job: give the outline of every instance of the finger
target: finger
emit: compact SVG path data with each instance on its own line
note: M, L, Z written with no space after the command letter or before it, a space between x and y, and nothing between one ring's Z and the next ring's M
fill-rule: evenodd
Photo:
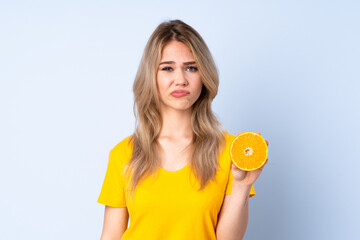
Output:
M260 135L261 135L260 132L255 132Z
M242 133L241 130L238 134Z
M243 170L239 169L236 165L232 163L232 169L236 170L237 171L245 171Z
M270 143L266 140L265 140L267 144L268 146L269 144Z

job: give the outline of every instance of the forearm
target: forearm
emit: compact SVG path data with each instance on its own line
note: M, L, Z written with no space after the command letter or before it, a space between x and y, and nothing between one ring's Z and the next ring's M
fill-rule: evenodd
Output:
M221 219L220 217L216 229L216 235L218 240L242 240L246 232L248 222L249 206L249 197L251 186L246 186L239 184L235 181L233 182L232 191L228 203L222 214Z

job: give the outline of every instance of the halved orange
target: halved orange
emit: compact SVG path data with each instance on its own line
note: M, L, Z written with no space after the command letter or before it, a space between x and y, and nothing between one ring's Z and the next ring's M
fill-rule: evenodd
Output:
M252 132L242 132L236 136L231 145L230 149L230 153L231 159L235 166L242 170L249 171L255 170L263 166L267 159L268 153L268 147L266 142L264 138L260 135L256 133Z

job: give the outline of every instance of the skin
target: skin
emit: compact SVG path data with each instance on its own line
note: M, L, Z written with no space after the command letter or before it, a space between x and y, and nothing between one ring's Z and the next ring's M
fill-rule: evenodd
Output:
M160 97L161 106L160 111L163 116L170 116L176 114L175 116L182 116L184 113L188 119L191 114L191 108L192 106L200 96L202 85L201 77L196 64L185 65L184 63L191 62L195 62L194 57L191 51L184 43L176 41L170 41L163 49L162 56L157 74L157 86ZM190 92L190 94L186 96L178 98L174 97L170 94L172 91L178 89L186 90ZM163 62L173 61L173 63L165 63Z
M171 41L164 46L160 63L158 67L157 76L157 88L160 99L160 111L163 123L158 139L158 142L162 148L161 155L162 168L171 171L175 171L180 169L188 163L189 151L184 151L184 148L191 143L193 134L191 126L191 120L192 106L200 96L203 84L196 63L188 65L184 63L195 62L195 59L190 49L184 43L176 41ZM190 91L190 94L177 98L171 95L171 92L178 89ZM170 61L173 63L167 63L163 64L161 63Z

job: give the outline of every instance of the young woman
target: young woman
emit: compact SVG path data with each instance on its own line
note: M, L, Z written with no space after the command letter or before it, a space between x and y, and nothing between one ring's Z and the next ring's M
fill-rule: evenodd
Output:
M263 169L248 172L237 169L231 161L229 153L230 145L235 136L226 132L211 110L211 104L217 93L219 83L218 72L208 47L198 32L180 20L162 22L152 34L146 45L133 86L134 98L134 112L136 119L136 127L133 134L124 138L110 150L107 170L98 201L105 206L104 224L101 239L160 240L183 240L242 239L246 232L248 217L248 199L256 194L253 185ZM129 216L130 224L128 229Z

